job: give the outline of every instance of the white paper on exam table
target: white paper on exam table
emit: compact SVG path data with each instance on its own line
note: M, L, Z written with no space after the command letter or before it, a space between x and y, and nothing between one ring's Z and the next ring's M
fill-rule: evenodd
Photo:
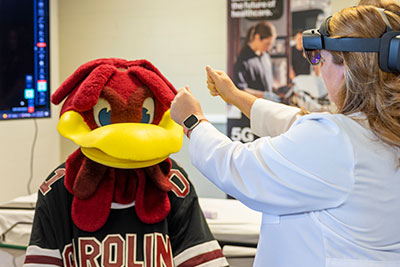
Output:
M1 238L1 242L6 244L20 246L28 246L31 231L34 214L34 209L37 197L37 193L29 195L18 197L14 199L0 204L0 234L2 234Z

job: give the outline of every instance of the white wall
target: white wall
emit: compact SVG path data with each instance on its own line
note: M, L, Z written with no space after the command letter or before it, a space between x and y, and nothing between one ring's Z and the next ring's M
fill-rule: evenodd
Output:
M204 69L207 64L219 69L226 70L227 56L227 0L176 0L172 1L158 0L51 0L51 86L53 90L80 65L90 60L105 57L118 57L131 60L144 58L152 62L177 88L189 85L194 93L200 100L206 114L225 115L225 105L221 100L209 96L205 84L205 73ZM33 120L19 121L0 122L0 167L1 173L0 202L22 195L27 194L26 184L30 175L30 152L34 131ZM39 131L34 156L34 169L31 190L36 191L38 186L51 170L64 160L76 147L72 142L61 137L56 131L56 124L58 120L58 107L52 106L53 118L37 120ZM223 196L222 192L216 189L191 166L187 154L187 144L185 140L182 152L172 156L180 161L192 178L200 196ZM331 5L334 13L344 7L354 5L357 1L334 0Z
M127 59L149 59L177 88L190 84L198 96L206 98L207 92L205 88L205 67L207 63L219 68L226 68L226 57L227 37L226 33L227 23L226 15L227 11L226 1L204 0L176 0L172 1L158 0L121 0L115 1L83 0L69 0L59 2L60 36L60 76L63 81L77 66L89 60L104 57L119 57ZM211 113L221 113L225 110L214 100L209 97L205 104L206 110Z
M338 12L339 11L344 8L354 6L360 1L358 0L332 0L332 13Z

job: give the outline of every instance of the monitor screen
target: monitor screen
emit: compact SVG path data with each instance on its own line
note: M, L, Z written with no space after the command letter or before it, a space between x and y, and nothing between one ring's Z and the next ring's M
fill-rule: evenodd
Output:
M50 117L50 98L49 77L50 63L49 52L49 0L0 0L0 120L31 118Z

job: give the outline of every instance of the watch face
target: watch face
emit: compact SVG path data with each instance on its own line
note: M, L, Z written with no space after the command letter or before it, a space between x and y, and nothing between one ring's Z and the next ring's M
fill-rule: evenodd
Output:
M187 118L185 119L183 123L187 129L191 129L198 121L198 118L193 114L191 115Z

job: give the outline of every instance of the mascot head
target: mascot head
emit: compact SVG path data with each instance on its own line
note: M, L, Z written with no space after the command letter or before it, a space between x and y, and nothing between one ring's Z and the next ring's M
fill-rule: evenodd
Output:
M51 100L54 104L58 104L65 98L58 127L60 134L70 139L80 146L83 154L92 160L104 165L119 168L140 168L154 165L166 159L171 153L178 152L182 145L183 136L181 127L171 120L169 110L170 104L176 94L176 90L164 76L149 62L145 60L129 61L111 58L94 60L79 67L59 88L52 96Z

